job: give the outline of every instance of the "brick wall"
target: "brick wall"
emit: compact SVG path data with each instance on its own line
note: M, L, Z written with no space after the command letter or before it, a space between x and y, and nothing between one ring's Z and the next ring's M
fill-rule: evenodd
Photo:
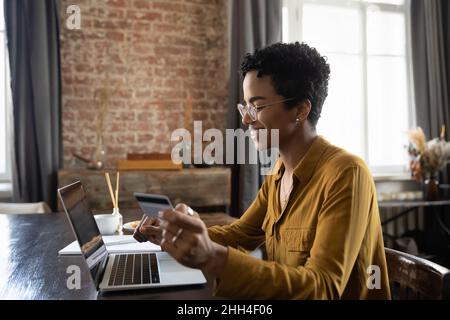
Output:
M71 156L74 152L90 157L95 153L97 132L102 106L100 96L109 90L103 129L107 167L115 167L117 159L125 158L127 152L171 152L170 135L174 129L183 127L194 120L202 120L204 128L214 127L224 130L226 120L228 80L228 0L62 0L61 5L61 54L63 97L63 122L64 167L80 167L85 165ZM77 4L81 10L81 30L70 30L66 28L67 6Z

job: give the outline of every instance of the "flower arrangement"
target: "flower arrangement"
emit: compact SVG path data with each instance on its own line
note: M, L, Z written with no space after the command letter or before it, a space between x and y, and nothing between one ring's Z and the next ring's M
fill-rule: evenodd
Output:
M410 168L413 179L420 182L430 178L435 178L438 174L450 161L450 142L445 141L445 126L442 126L440 137L427 141L423 130L419 127L409 131L409 141L408 152L410 156Z

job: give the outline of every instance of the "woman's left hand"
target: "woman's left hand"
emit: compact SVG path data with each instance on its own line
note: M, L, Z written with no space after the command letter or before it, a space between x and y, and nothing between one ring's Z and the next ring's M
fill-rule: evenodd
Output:
M217 276L222 272L226 262L228 252L227 248L212 241L209 237L206 225L198 216L191 216L176 209L174 210L168 210L158 213L161 219L162 237L161 245L162 249L170 254L175 259L182 264L189 267L201 269L205 272Z

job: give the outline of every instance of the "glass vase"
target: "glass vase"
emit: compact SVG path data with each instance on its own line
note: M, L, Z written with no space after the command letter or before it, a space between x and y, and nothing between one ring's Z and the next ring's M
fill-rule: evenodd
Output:
M96 143L96 148L94 156L94 163L92 168L90 169L102 169L104 166L105 157L106 153L105 150L104 139L102 134L98 134L97 136Z
M437 176L435 175L431 175L433 176L426 177L424 181L423 180L424 196L424 200L427 201L436 201L440 200L439 180Z

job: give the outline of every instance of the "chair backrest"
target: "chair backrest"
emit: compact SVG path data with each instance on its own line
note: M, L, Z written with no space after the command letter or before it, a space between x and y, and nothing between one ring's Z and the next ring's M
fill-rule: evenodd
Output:
M50 213L52 212L50 208L46 202L38 202L36 203L0 203L0 214L4 213L5 214L21 214L42 213Z
M428 299L433 300L450 299L450 270L435 263L428 260L388 248L385 248L388 272L392 296L393 299L407 300Z

